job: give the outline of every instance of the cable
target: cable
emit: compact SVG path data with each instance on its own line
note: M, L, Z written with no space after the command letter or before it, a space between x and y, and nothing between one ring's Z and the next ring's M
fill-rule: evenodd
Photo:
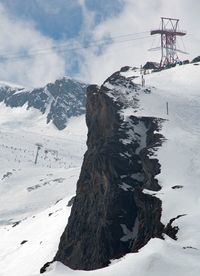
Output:
M51 54L50 49L48 50L44 50L39 52L39 51L34 53L30 53L13 56L9 56L5 57L4 56L0 56L0 59L3 59L3 61L12 60L14 60L22 58L28 58L33 57L39 55L47 54ZM62 52L71 51L75 51L82 50L98 46L104 46L109 45L112 43L110 42L105 42L107 43L98 44L94 44L86 46L70 48L66 47L62 47L64 48L62 49L57 48L57 52L62 53ZM150 38L150 36L144 36L146 37L142 37L133 39L128 39L126 40L113 42L112 44L117 44L124 43L137 40L148 38Z
M110 48L107 52L106 50L105 56L107 57L111 56L116 55L117 52L121 52L125 49L130 48L134 48L132 47L140 44L142 43L140 42L136 43L132 44L134 43L132 43L128 45L122 47L116 48L115 47L114 51L111 49ZM129 43L131 42L133 41L129 41Z
M81 50L89 48L96 46L103 46L111 44L125 43L125 42L137 40L147 38L151 36L138 37L136 38L127 39L119 41L110 41L113 40L117 40L115 39L122 37L126 37L141 34L148 33L146 32L141 32L139 33L138 33L122 35L114 37L108 37L109 41L105 41L105 39L98 40L90 42L90 44L85 46L69 48L69 44L65 44L57 46L53 46L48 48L40 49L34 51L32 50L31 52L24 54L16 55L14 54L9 56L1 55L0 54L0 59L3 59L4 61L17 59L22 58L28 58L37 55L43 54L47 54L50 52L48 51L57 50L57 52L74 51ZM104 43L98 43L102 41Z
M185 53L187 50L184 42L181 36L181 39Z
M123 37L133 36L146 33L149 33L149 31L146 31L142 32L133 33L118 35L119 36L107 37L106 39L108 40L109 38L109 41L117 39ZM70 48L70 44L68 43L64 43L56 46L51 46L53 47L38 49L30 51L32 52L32 53L40 51L51 50L59 48L67 47L69 46ZM96 44L98 42L104 42L105 40L105 37L104 39L100 39L91 41L90 44ZM71 47L73 47L74 43L72 44L71 42ZM7 54L8 53L4 53L2 56Z

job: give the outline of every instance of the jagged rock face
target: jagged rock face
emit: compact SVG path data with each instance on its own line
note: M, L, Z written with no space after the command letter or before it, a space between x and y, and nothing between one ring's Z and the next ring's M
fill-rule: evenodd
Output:
M85 113L85 106L87 85L71 79L63 78L47 85L43 88L38 88L31 91L27 91L22 88L12 88L8 86L2 87L0 89L0 102L4 102L7 106L14 107L19 107L27 104L27 109L32 108L36 108L44 114L46 111L47 119L48 124L51 120L55 126L60 130L65 129L68 118L73 116L77 116Z
M160 134L153 133L159 131L163 121L158 118L129 116L125 121L121 111L131 105L134 111L139 105L138 94L150 91L144 91L130 80L122 76L117 72L110 77L100 88L93 86L88 87L86 120L88 128L88 138L87 143L88 149L85 155L79 180L77 184L77 191L68 224L61 238L59 248L54 260L60 261L71 268L89 270L100 268L108 265L111 259L118 258L129 252L135 252L143 246L153 237L162 237L164 227L160 221L161 211L161 201L156 197L143 193L143 189L158 191L160 187L155 177L160 171L160 166L158 160L152 156L151 152L161 145L163 138Z

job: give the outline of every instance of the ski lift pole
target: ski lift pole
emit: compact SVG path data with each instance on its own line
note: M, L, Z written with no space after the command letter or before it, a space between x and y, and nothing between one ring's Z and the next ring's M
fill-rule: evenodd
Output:
M143 88L145 85L145 81L143 73L141 76L141 82Z
M37 164L38 157L40 149L41 149L42 145L38 143L36 143L37 149L35 160L34 164Z
M169 105L167 101L166 104L167 115L169 115Z

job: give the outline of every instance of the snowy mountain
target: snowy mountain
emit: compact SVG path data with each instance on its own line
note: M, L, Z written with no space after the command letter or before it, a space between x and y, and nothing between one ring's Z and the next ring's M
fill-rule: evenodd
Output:
M68 202L74 195L83 155L85 150L86 133L85 118L84 114L85 110L86 85L67 78L63 78L45 87L29 91L17 85L6 83L0 83L0 157L0 231L0 275L17 275L27 275L27 273L38 272L40 268L49 257L53 257L56 247L55 239L59 238L63 221L62 217L69 212ZM50 227L53 231L54 238L48 239L46 234ZM25 240L30 242L32 249L26 247ZM52 217L56 217L54 230L52 224ZM45 221L46 217L51 218L48 225ZM47 237L48 242L43 246L42 244ZM43 235L43 241L38 241Z
M87 85L72 79L65 77L63 79L57 80L53 83L48 83L45 87L41 88L37 88L30 91L15 85L10 85L6 83L0 83L0 102L3 102L7 106L12 107L19 107L26 106L27 109L34 108L39 110L43 115L45 112L47 119L48 124L51 120L55 126L60 130L65 129L68 118L73 116L77 116L85 113L85 105L86 91Z
M66 180L65 169L69 169L74 178L73 168L80 166L83 153L85 146L85 138L80 138L85 136L85 128L84 115L81 116L85 111L86 85L67 78L64 78L42 88L36 89L29 91L16 85L11 85L7 83L0 83L0 125L0 137L1 161L0 178L1 200L5 203L0 206L0 223L11 220L16 220L22 217L33 210L40 208L40 205L48 207L50 202L53 202L63 197L61 186L64 187ZM57 185L61 191L53 194L51 188L46 198L41 198L41 193L43 189L47 192L51 186ZM10 202L10 193L13 193L12 205ZM33 193L36 201L30 201L33 199L32 195Z
M112 276L116 275L165 276L171 275L180 276L189 276L198 275L200 270L199 260L200 256L200 218L199 157L200 113L199 108L200 100L199 87L200 63L195 63L177 67L159 72L145 75L145 87L141 87L141 79L136 71L131 68L115 73L100 87L92 86L88 87L89 97L87 103L88 148L83 162L83 155L85 151L86 129L83 115L69 120L68 127L61 131L57 130L52 123L47 124L39 110L31 108L27 111L26 106L10 109L3 104L0 109L1 141L1 161L3 168L0 185L1 193L1 218L0 237L1 241L0 258L0 276L22 276L39 275L40 269L57 255L57 259L64 263L71 262L69 256L73 256L80 268L79 256L81 249L85 250L85 256L94 256L103 245L110 232L114 240L120 239L119 248L112 248L112 241L108 245L114 253L109 266L92 271L73 270L56 261L48 267L44 275L54 276L69 275L101 275ZM37 163L34 164L37 148L36 143L42 144ZM70 216L69 200L77 193ZM153 198L162 205L149 205L148 200ZM79 236L79 231L85 221L85 231ZM99 234L103 224L105 228L105 236ZM96 220L90 225L90 219L96 216ZM150 164L159 164L156 170ZM145 242L139 234L144 232ZM100 237L93 245L94 237ZM147 220L156 224L146 224ZM92 233L99 226L99 231ZM64 255L62 250L68 248ZM72 245L69 250L69 239ZM79 177L77 189L75 185ZM73 238L79 238L78 243ZM76 250L74 244L79 245ZM70 219L66 229L69 215Z

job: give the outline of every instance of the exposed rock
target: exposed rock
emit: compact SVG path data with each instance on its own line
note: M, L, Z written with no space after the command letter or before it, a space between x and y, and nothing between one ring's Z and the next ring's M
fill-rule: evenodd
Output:
M183 247L183 249L190 249L197 250L199 249L191 246L185 246L187 247Z
M187 59L188 60L183 60L182 63L183 65L188 64L191 62Z
M158 69L159 67L159 63L149 61L147 62L146 63L143 67L143 69L149 70L154 69Z
M71 207L73 205L75 198L75 196L73 196L68 202L67 207Z
M200 56L198 56L192 60L191 63L195 63L200 62Z
M41 274L45 273L50 266L52 262L47 262L40 270L40 274Z
M153 237L163 238L164 225L160 222L161 210L161 201L156 197L143 193L143 188L158 192L160 186L155 176L160 173L160 165L157 159L153 157L152 151L156 150L162 143L164 139L159 133L163 120L158 118L129 116L125 121L121 112L123 108L131 106L133 110L138 108L139 104L137 96L141 93L145 93L142 89L116 71L100 88L94 85L88 87L86 120L88 128L88 138L87 143L88 149L85 155L80 176L77 185L77 191L67 226L61 238L58 251L54 259L74 269L90 270L100 268L108 265L111 259L118 258L129 252L135 252L147 243Z
M161 188L156 177L161 171L159 162L154 154L166 139L159 133L165 120L159 118L136 116L137 110L141 110L140 96L146 97L147 89L133 83L131 79L120 72L115 73L109 78L104 83L100 88L94 85L88 87L86 111L86 120L88 128L87 152L85 154L80 176L77 185L76 195L66 229L62 235L57 253L53 261L59 261L73 269L94 270L108 265L111 259L119 258L127 253L136 252L147 243L150 239L155 237L163 239L163 233L175 239L179 227L171 225L179 216L173 219L165 226L160 222L162 207L161 201L151 192L160 190ZM148 93L151 93L151 88L148 88ZM44 266L41 271L46 271Z
M181 185L176 185L171 187L173 188L171 189L182 189L184 187Z
M17 221L11 226L14 227L15 227L21 223L21 221Z
M178 215L177 217L170 219L169 223L166 226L163 231L166 234L172 238L172 239L177 240L177 234L179 230L180 229L176 226L173 227L172 225L174 221L186 215L187 214L181 214L183 215Z
M8 172L4 174L1 180L3 180L10 177L11 175L12 177L12 172Z
M28 242L28 240L23 240L20 244L22 245Z
M127 71L132 67L128 66L125 66L120 69L121 72L126 72Z

